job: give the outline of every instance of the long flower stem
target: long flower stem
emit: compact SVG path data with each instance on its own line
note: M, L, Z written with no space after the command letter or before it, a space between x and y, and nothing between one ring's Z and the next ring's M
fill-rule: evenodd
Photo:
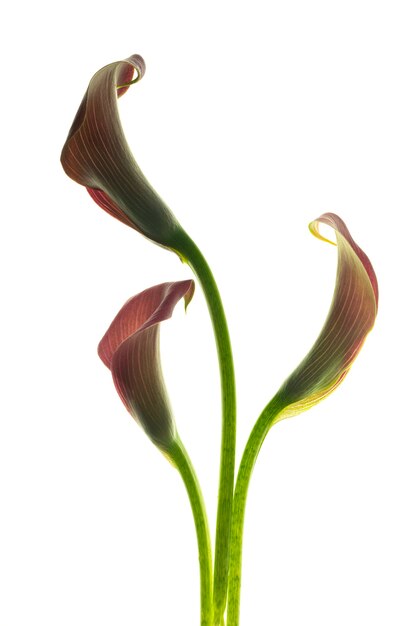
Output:
M279 411L279 402L276 396L266 407L258 419L252 431L245 448L239 468L233 502L233 511L231 533L231 546L228 591L227 616L227 626L238 626L239 621L241 579L244 517L249 484L254 466L261 447L274 419Z
M186 451L181 441L176 439L169 452L169 457L180 473L188 493L194 519L197 537L200 568L200 589L201 611L201 626L212 626L212 560L210 534L204 502L199 484L193 467Z
M214 617L215 626L222 623L223 615L225 610L227 594L230 536L233 496L235 461L236 429L236 398L233 359L227 323L220 295L213 275L204 257L193 241L183 232L178 250L181 256L190 266L199 280L205 295L215 335L220 371L222 402L222 433L216 535L214 577L213 597Z

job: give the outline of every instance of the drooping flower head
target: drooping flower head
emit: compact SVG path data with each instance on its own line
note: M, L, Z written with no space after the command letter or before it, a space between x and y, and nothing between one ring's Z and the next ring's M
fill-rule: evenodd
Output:
M161 371L159 344L159 327L161 322L170 318L177 303L183 297L187 306L194 294L194 283L191 279L179 282L163 283L146 290L128 300L116 316L99 344L98 351L100 358L111 371L116 388L127 410L143 428L155 445L167 452L176 438L176 427Z
M173 247L177 235L181 228L171 211L151 186L137 164L130 150L123 131L119 115L117 99L127 91L129 86L141 79L145 72L145 63L140 55L134 55L125 60L109 64L100 70L93 76L77 113L62 151L61 162L67 175L80 184L85 186L92 197L103 209L124 223L134 228L153 241L168 248Z

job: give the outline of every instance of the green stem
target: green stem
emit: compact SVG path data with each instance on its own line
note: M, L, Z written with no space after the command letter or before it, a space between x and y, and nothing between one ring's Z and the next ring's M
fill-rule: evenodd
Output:
M180 473L188 493L194 519L197 537L199 555L200 571L201 626L212 626L212 561L210 535L204 502L199 484L194 469L182 442L178 438L169 450L169 457Z
M258 455L264 440L273 422L280 410L280 402L276 395L265 408L258 419L251 433L245 448L240 465L237 478L233 504L233 512L231 532L231 546L228 591L227 618L227 626L238 626L239 621L241 579L244 517L249 484L253 469Z
M214 613L214 625L221 624L226 605L230 543L230 536L233 496L235 461L236 429L236 399L233 358L226 319L220 295L214 277L203 255L186 233L182 233L179 242L176 247L180 255L190 266L199 280L205 295L215 335L220 371L222 402L222 433L216 535L213 599Z

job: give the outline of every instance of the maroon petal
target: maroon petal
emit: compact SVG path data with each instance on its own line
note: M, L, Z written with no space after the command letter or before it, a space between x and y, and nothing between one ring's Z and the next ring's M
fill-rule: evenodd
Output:
M182 297L188 305L194 293L194 281L188 280L183 282L164 283L146 290L127 301L115 318L100 343L98 349L99 356L111 371L116 388L127 409L156 445L164 450L168 450L176 435L176 429L161 370L159 344L159 323L170 318L176 305Z
M280 410L274 421L297 414L311 407L329 395L343 380L351 367L375 321L378 304L378 287L375 273L368 257L352 238L343 220L335 214L327 213L309 224L311 232L321 240L334 244L320 234L319 223L331 226L335 232L338 251L338 266L335 289L330 309L323 328L311 350L285 382L277 394Z
M134 55L125 60L113 63L99 70L92 78L72 125L61 155L61 160L64 170L73 180L86 187L99 206L124 223L134 228L155 242L167 247L172 247L180 227L174 216L146 179L136 162L130 150L123 131L118 111L117 99L126 92L129 86L141 78L145 71L144 60L138 55ZM138 78L132 79L136 71Z
M94 189L87 187L86 189L95 202L103 209L113 217L114 217L125 224L135 229L136 229L136 226L104 192L98 189Z

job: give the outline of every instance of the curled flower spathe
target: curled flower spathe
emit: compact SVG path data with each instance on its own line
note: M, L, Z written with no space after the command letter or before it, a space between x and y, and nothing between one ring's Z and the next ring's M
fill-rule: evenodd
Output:
M274 421L278 421L306 410L328 396L344 379L374 324L378 305L378 289L376 276L369 258L359 247L352 238L343 220L335 214L325 213L310 224L310 231L321 240L334 244L320 234L319 223L326 224L334 229L336 236L336 244L338 248L338 264L335 289L330 309L322 331L308 354L283 384L274 400L278 403L279 410Z
M127 410L142 427L155 445L168 453L177 436L176 427L161 371L159 344L159 327L161 322L170 318L177 303L184 297L186 307L194 294L194 282L190 280L178 282L164 283L150 288L128 300L117 315L99 344L98 351L100 358L111 371L116 388Z
M114 217L134 228L153 241L165 247L173 248L180 226L171 211L151 186L137 164L130 150L123 131L118 111L117 99L127 91L130 85L141 79L145 72L145 63L140 55L132 55L128 59L110 64L100 70L93 76L77 113L62 151L61 162L67 175L80 184L85 186L92 197L100 206ZM133 78L135 71L137 76Z

